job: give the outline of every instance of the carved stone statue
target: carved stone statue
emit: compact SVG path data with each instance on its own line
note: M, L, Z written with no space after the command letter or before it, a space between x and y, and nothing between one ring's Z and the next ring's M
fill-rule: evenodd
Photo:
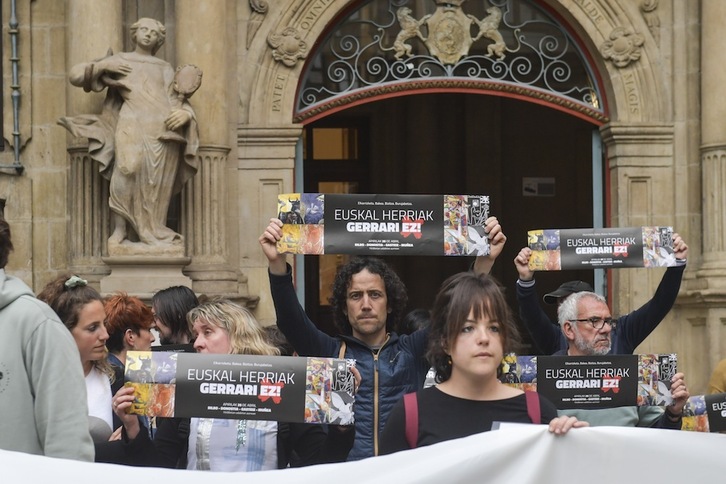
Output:
M182 236L165 225L171 198L196 171L196 154L198 147L198 131L194 112L187 99L201 83L201 71L194 66L198 75L196 86L180 88L178 75L169 63L154 56L165 40L166 29L158 20L141 18L129 28L135 51L109 55L99 60L74 66L70 73L70 83L87 91L108 91L101 114L60 118L59 123L75 136L88 138L90 157L99 163L101 174L110 180L109 203L113 217L113 232L109 239L109 252L144 253L153 248L183 248Z

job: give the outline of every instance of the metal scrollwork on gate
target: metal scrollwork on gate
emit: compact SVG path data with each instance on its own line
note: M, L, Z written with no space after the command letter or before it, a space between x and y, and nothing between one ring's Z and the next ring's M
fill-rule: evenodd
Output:
M336 25L319 45L306 65L296 107L296 120L305 119L331 107L369 96L425 86L439 87L458 86L463 88L507 91L561 104L568 108L578 110L595 119L605 119L598 82L590 70L586 57L566 29L549 13L528 0L438 0L372 0L361 5Z

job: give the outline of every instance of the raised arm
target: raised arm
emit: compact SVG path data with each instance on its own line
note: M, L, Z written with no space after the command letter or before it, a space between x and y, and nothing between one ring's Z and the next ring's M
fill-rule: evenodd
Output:
M478 256L475 260L473 269L476 274L488 274L490 271L497 257L501 254L507 239L496 217L490 217L486 220L485 227L485 232L489 238L490 248L490 254L486 256Z
M278 252L276 245L277 241L282 237L282 221L273 217L267 227L259 239L260 244L269 264L270 288L276 312L278 326L290 343L301 356L331 356L335 353L337 346L337 341L318 329L305 313L297 298L292 280L291 267L287 264L286 255Z
M553 323L542 308L535 289L534 272L529 269L528 265L532 252L528 247L523 247L514 259L514 263L519 275L516 292L519 308L520 318L530 335L533 341L539 348L541 352L547 355L552 354L562 349L566 349L566 342L558 325Z
M276 244L282 237L282 221L277 218L272 218L265 230L259 238L259 242L268 261L270 273L274 275L284 275L287 271L287 260L286 255L278 252Z
M673 244L677 265L666 270L653 297L641 307L619 319L618 333L620 333L617 343L617 347L613 347L613 353L621 353L625 354L632 353L660 323L671 309L677 297L687 262L688 247L679 234L673 233Z

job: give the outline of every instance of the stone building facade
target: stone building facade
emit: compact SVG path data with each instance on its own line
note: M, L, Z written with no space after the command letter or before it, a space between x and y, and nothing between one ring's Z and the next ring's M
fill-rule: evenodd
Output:
M176 281L191 285L197 292L243 300L266 323L274 320L263 257L256 239L276 211L277 194L315 189L351 179L359 191L398 193L488 193L510 241L494 272L509 287L515 278L511 260L524 243L527 229L550 227L672 225L690 245L688 266L676 307L638 352L676 352L694 392L704 392L710 370L726 355L726 128L723 122L726 51L721 46L718 26L726 16L726 2L719 0L396 0L144 0L2 0L3 128L6 149L0 153L0 200L14 233L15 247L8 270L19 275L37 291L56 274L73 271L102 288L123 288L148 298L151 290ZM191 99L200 127L199 171L176 200L170 218L185 237L185 258L110 259L104 245L109 233L108 187L87 155L86 139L74 139L56 122L62 116L101 111L103 93L87 93L67 83L70 66L129 48L128 27L140 17L155 17L167 26L167 41L158 55L174 65L193 63L204 71L202 86ZM372 25L390 30L376 41L388 64L408 58L394 46L411 45L414 55L435 55L423 36L385 36L406 29L393 13L408 6L412 20L433 19L440 8L459 19L473 17L464 44L493 45L483 18L495 7L505 13L498 26L510 60L525 41L512 26L514 12L527 18L520 27L545 16L574 42L579 58L567 57L562 62L585 67L597 97L588 104L542 87L479 78L463 80L423 74L414 82L381 82L333 92L329 97L309 106L302 97L307 87L342 85L328 65L333 59L324 53L349 19L378 19ZM614 315L630 311L649 299L663 274L660 270L632 269L602 273L602 290L608 294ZM357 126L356 145L366 157L360 168L339 161L329 169L308 159L313 130ZM547 199L521 196L523 177L555 183L556 189ZM306 275L298 280L317 283L317 265L304 271L301 259L295 267ZM452 65L472 54L460 45L455 59L437 58L440 64ZM555 286L569 275L542 276L543 288ZM412 261L403 265L432 265L434 274L448 261ZM441 278L427 286L411 280L410 291L431 291ZM354 53L376 57L363 49L363 37ZM365 35L377 40L375 29Z

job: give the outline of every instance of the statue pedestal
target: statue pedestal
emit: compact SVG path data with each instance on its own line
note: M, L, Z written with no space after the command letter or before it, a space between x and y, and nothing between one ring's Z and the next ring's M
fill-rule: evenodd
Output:
M182 273L182 268L190 264L191 259L187 257L122 256L102 257L103 262L111 268L111 274L101 279L100 284L101 294L107 294L122 291L145 300L150 300L154 293L171 286L183 286L192 287L192 280Z

